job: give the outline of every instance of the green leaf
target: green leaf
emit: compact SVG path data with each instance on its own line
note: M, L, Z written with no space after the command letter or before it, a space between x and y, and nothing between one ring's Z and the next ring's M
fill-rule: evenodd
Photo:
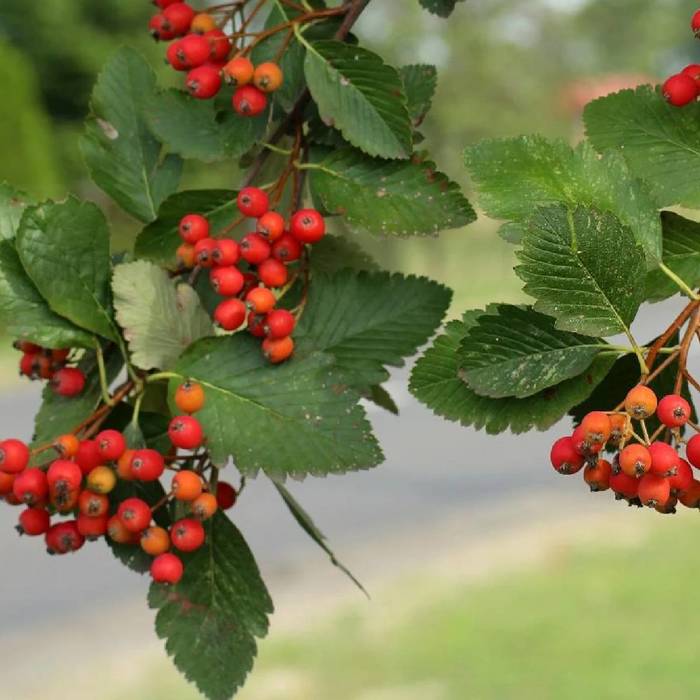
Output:
M30 202L26 194L16 189L7 183L0 183L0 240L5 239L14 239L24 210Z
M315 524L311 517L281 482L272 480L275 487L282 498L285 504L298 524L306 533L328 556L332 564L341 571L369 598L369 595L364 587L348 568L339 561L328 544L326 537Z
M475 220L476 215L458 185L436 170L431 161L387 161L368 157L356 150L348 148L334 151L310 171L312 185L324 208L329 212L343 216L350 226L381 235L391 234L403 236L435 234L442 230L463 227Z
M370 401L379 407L395 415L399 415L399 409L393 398L383 386L379 385L373 385L363 392L363 397Z
M457 2L461 2L463 0L419 0L421 5L430 12L444 18L449 16L455 8Z
M183 162L175 155L163 156L162 144L149 131L145 115L146 106L154 94L156 83L155 74L146 60L131 48L121 48L113 56L100 73L91 98L91 115L86 122L85 133L80 142L81 149L93 181L129 213L144 222L155 220L160 203L177 189Z
M384 365L399 367L403 365L403 358L410 356L430 338L442 321L451 299L451 290L428 279L385 272L362 272L344 270L331 275L315 275L309 290L306 306L295 331L296 353L301 357L322 351L332 354L336 365L351 385L364 387L383 382L389 375Z
M42 404L36 416L32 446L41 446L52 442L59 436L71 432L92 414L101 402L101 390L95 352L88 352L79 364L86 376L86 385L84 391L77 397L68 398L59 396L49 387L44 388ZM112 348L106 355L105 360L108 382L114 381L123 367L123 359L116 348ZM38 459L39 463L45 460L45 455L40 455Z
M427 64L404 65L399 70L407 99L407 107L414 126L420 126L431 107L432 102L437 86L437 70L435 66Z
M24 213L16 239L17 252L27 273L52 310L81 327L110 339L116 338L112 317L110 287L111 265L109 231L104 215L96 205L71 198L59 203L49 202L29 208Z
M515 270L525 283L524 291L536 299L535 310L555 317L557 329L597 336L608 336L627 332L643 299L643 286L646 270L643 250L637 245L630 229L622 225L615 216L582 207L571 210L564 206L555 206L538 210L531 220L523 239L523 248L517 254L521 263Z
M479 203L490 217L523 224L539 207L563 203L573 207L583 205L615 214L623 223L632 229L638 242L644 247L650 267L661 258L661 229L657 205L641 182L633 178L622 156L616 153L606 153L601 159L590 145L584 142L574 149L562 141L550 141L538 136L524 136L510 139L487 140L465 149L466 164L479 192ZM512 229L504 235L512 239Z
M658 89L645 85L633 90L625 90L593 101L586 107L584 115L587 136L598 150L620 149L633 174L647 182L655 199L661 207L680 204L690 207L700 207L700 192L695 184L700 178L700 105L696 103L680 109L667 103Z
M447 325L445 334L441 335L417 362L411 375L410 386L411 393L438 415L477 429L485 429L490 434L499 434L509 429L516 434L523 433L533 429L546 430L557 422L574 406L584 400L603 379L614 362L614 356L599 356L585 373L524 399L509 398L493 399L477 395L459 376L459 346L468 329L474 322L474 317L466 316L464 321L453 321Z
M663 228L663 263L692 288L700 285L700 223L686 219L670 211L662 211L661 216ZM646 299L652 301L659 301L675 295L680 291L676 283L672 280L659 268L649 271L646 282Z
M309 89L323 119L341 131L346 140L370 155L388 158L409 158L412 151L412 138L411 125L401 79L397 71L383 62L381 57L366 49L336 41L316 41L307 52L305 60L305 73Z
M265 637L269 626L268 617L273 611L273 605L252 554L239 531L224 514L218 513L206 525L207 542L193 554L185 555L185 572L181 581L174 587L152 584L149 596L149 607L157 610L156 629L158 636L166 641L166 649L178 669L210 700L228 700L243 683L253 665L257 650L256 638Z
M27 340L48 348L94 347L96 342L93 336L78 328L68 320L54 313L26 274L12 241L8 240L0 240L0 325L7 336L14 339Z
M213 324L201 305L196 291L189 285L172 280L166 271L150 262L143 260L117 266L114 271L113 282L114 303L117 321L123 329L132 357L132 362L141 369L169 369L189 346L197 340L214 333Z
M174 267L176 263L176 250L182 242L178 232L180 220L187 214L196 213L203 215L208 219L212 236L217 237L225 227L231 224L239 216L236 202L237 192L229 190L191 190L181 192L171 196L162 204L156 220L144 228L138 236L135 245L135 255L157 263Z
M183 355L175 370L179 377L171 383L171 394L184 379L191 379L203 384L207 393L207 402L198 415L206 434L214 463L223 466L231 455L240 473L252 476L262 469L271 477L323 475L373 467L382 461L382 455L361 407L357 403L358 397L333 370L333 357L317 353L273 367L263 356L258 340L242 333L231 336L207 339L198 342Z
M503 304L496 306L492 312L480 316L460 344L460 365L462 379L478 394L494 398L508 397L525 398L583 373L604 347L599 339L556 330L554 320L527 308Z
M347 268L358 270L376 271L380 268L375 261L354 241L348 238L328 234L311 248L310 266L313 273L323 273L332 274Z
M213 100L198 100L179 90L172 89L159 93L149 100L146 114L152 131L169 150L187 159L197 159L206 162L212 162L240 157L254 146L263 136L268 120L268 112L254 118L239 116L230 109L217 113Z

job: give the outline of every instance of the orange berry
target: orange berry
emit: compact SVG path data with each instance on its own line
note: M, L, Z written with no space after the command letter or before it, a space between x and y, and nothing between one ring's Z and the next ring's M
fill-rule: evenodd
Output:
M176 391L174 399L177 407L183 413L191 414L201 410L205 403L205 393L203 387L197 383L188 381L181 385Z
M625 410L631 417L640 420L645 418L654 414L657 408L657 398L655 393L648 387L644 385L638 385L629 391L625 400Z
M196 263L196 257L195 246L191 244L183 243L177 249L176 253L178 260L185 269L193 268Z
M177 473L173 479L172 486L173 493L176 499L180 501L193 501L201 495L203 487L202 481L200 475L195 472L188 470L184 470Z
M95 493L102 494L110 493L116 485L117 477L113 469L106 466L100 466L90 472L87 478L87 488Z
M287 336L279 339L267 338L262 342L262 349L265 356L271 363L276 364L283 362L292 355L294 348L294 343L291 337Z
M143 550L151 556L157 556L169 550L170 546L170 537L168 531L158 526L150 526L141 533L140 544Z
M624 448L619 455L619 461L620 467L624 473L630 476L638 478L650 470L652 462L652 456L648 449L642 445L638 444L631 444Z
M193 19L190 28L190 32L201 34L217 29L217 24L215 19L209 13L199 13Z
M609 461L600 458L595 465L588 464L584 470L584 479L593 492L604 491L610 487L610 479L612 472L612 467Z
M138 540L138 534L128 531L117 514L109 519L107 527L107 533L110 539L116 543L121 544L135 544Z
M252 81L255 70L253 63L246 57L239 56L232 59L224 66L222 70L224 78L228 83L236 87L246 85Z
M77 455L80 445L80 441L74 434L67 434L61 436L54 441L53 446L60 455L62 459L71 459Z
M611 435L612 427L609 416L604 411L594 411L587 414L580 425L586 442L594 444L606 443Z
M210 493L203 493L192 502L192 514L199 520L206 520L212 517L218 509L217 497Z
M623 438L627 437L629 431L628 426L628 416L620 413L618 414L614 414L610 416L611 430L609 441L614 444L619 443Z
M136 478L132 471L131 464L134 455L136 451L132 449L127 449L120 458L117 463L116 473L119 478L125 481L132 481Z
M269 93L273 92L280 88L283 82L283 74L281 69L276 63L270 62L265 62L256 67L254 72L253 81L256 87L264 92Z
M663 506L671 499L671 487L669 479L652 473L647 473L640 479L639 486L638 495L643 505L651 507L655 507L659 505Z

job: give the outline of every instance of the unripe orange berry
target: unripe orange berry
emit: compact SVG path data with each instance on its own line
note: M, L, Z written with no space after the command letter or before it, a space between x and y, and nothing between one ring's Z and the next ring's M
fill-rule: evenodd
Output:
M150 526L141 533L140 544L143 550L151 556L157 556L166 552L170 549L170 537L168 531L158 526Z
M207 32L215 30L217 26L216 20L209 13L200 13L193 18L190 30L192 32L200 34L204 34Z
M174 399L177 407L183 413L192 414L202 409L205 403L205 393L203 387L198 383L189 381L182 384L176 391Z
M116 514L109 519L107 526L107 534L112 541L119 544L135 544L138 540L139 536L138 533L133 533L127 530L120 518Z
M612 432L612 425L609 417L604 411L594 411L587 414L580 425L586 442L596 444L601 443L603 444L607 442Z
M192 502L192 514L199 520L206 520L212 517L218 509L218 504L217 497L210 493L203 493Z
M87 478L87 488L95 493L102 494L110 493L114 488L116 484L117 478L114 470L106 466L100 466L90 472Z
M643 505L651 507L655 507L659 505L664 506L669 500L671 496L671 486L668 478L651 473L647 473L640 479L639 486L638 495Z
M132 473L131 462L136 451L132 449L127 449L118 461L116 471L118 478L125 481L132 481L136 479L136 476Z
M618 444L622 439L627 437L629 432L628 417L626 414L618 413L610 416L611 430L609 441L613 444Z
M187 470L184 470L177 473L173 479L172 486L173 493L176 499L180 501L192 501L199 497L202 493L203 485L200 475L195 472Z
M254 72L253 81L256 86L264 92L269 93L273 92L280 88L283 82L283 74L281 69L276 63L270 62L265 62L256 67Z
M625 447L619 455L619 463L623 472L629 476L638 478L650 470L652 462L652 456L648 449L642 445L638 444L632 444Z
M247 84L252 81L255 70L253 63L246 57L239 56L231 60L223 67L222 72L225 80L234 86L239 87Z
M53 444L54 449L56 449L62 459L71 459L77 455L80 445L80 441L74 434L66 434L57 438Z
M588 464L584 470L584 479L593 492L604 491L610 487L610 479L612 472L612 467L609 461L600 458L595 465Z
M650 416L654 414L657 408L657 398L655 393L648 386L642 385L638 385L629 391L625 400L625 410L631 417L639 420Z
M266 338L262 344L262 349L265 356L271 363L276 364L283 362L292 355L294 348L294 343L291 337L278 338L280 339Z
M196 255L195 246L191 244L183 243L177 249L176 253L178 260L185 269L193 268L196 263Z

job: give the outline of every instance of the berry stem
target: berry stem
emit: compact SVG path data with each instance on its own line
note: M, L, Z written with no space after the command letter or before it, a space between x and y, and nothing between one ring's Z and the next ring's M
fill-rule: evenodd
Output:
M160 372L148 375L145 379L146 384L173 379L181 379L181 376L173 372Z
M659 269L675 283L683 292L687 296L694 301L700 300L700 296L691 289L687 283L663 263L659 263Z
M100 341L96 342L96 355L102 398L103 402L108 406L113 406L113 400L109 392L109 385L106 370L103 351Z

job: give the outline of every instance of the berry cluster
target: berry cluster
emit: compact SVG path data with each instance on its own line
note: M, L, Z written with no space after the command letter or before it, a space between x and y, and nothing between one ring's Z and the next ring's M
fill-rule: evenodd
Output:
M228 509L235 504L237 493L229 483L218 482L215 489L205 480L201 468L206 460L206 452L198 453L205 441L201 424L192 414L204 407L205 395L202 386L188 381L177 389L175 402L182 414L173 418L167 431L173 448L166 456L153 449L129 449L123 433L112 429L101 430L94 438L80 438L74 433L61 436L53 444L33 451L22 441L11 438L0 442L0 495L9 505L25 506L19 517L18 531L23 535L44 537L49 554L61 555L81 549L86 541L107 537L118 544L139 546L153 558L151 573L155 581L175 584L182 578L184 568L181 559L169 550L192 553L205 542L205 532L202 522L212 517L219 508ZM169 493L161 503L150 505L140 498L130 497L119 500L116 495L119 482L153 482L159 480L167 470L174 472ZM167 507L170 501L177 501L179 518L168 531L153 523L153 515L158 509ZM58 457L40 466L29 466L42 454L53 451Z
M291 336L296 322L294 314L288 310L275 308L279 299L271 289L280 289L289 283L288 265L300 260L305 245L319 242L325 234L325 222L320 213L313 209L298 210L291 218L288 230L284 216L270 209L270 201L266 191L253 187L246 187L239 192L237 200L238 209L243 217L256 219L256 230L245 235L239 242L231 238L213 239L210 235L210 226L206 218L198 214L188 214L180 222L179 231L183 242L176 253L185 268L196 267L209 269L211 283L215 291L225 298L214 311L214 321L225 331L232 332L240 329L246 321L249 332L256 337L264 338L262 345L264 354L272 363L279 363L291 356L294 346Z
M149 27L154 38L165 41L175 40L169 46L166 52L166 61L174 70L187 73L185 83L187 91L196 99L212 99L219 93L225 80L235 88L232 99L233 109L240 115L253 117L259 115L266 109L268 101L267 94L278 90L283 82L283 73L275 62L265 62L256 67L245 54L245 50L230 60L232 45L231 39L221 28L220 24L212 14L204 12L198 14L188 3L157 0L156 4L163 10L151 19Z
M19 365L20 375L27 377L32 380L46 380L58 395L66 397L73 397L82 394L86 380L84 373L77 367L68 366L71 353L71 349L51 349L42 347L26 341L16 341L13 346L22 353Z
M673 75L666 80L662 87L663 94L667 101L674 106L681 107L694 102L700 94L700 64L690 64L684 68L681 72ZM700 38L700 9L694 13L691 22L691 27L696 37Z
M583 478L593 491L612 490L618 499L623 499L632 505L649 506L662 513L674 513L678 502L689 508L700 508L700 481L694 478L691 466L700 469L700 434L696 434L686 444L680 429L690 424L691 406L681 395L670 394L659 400L653 390L642 383L629 391L624 403L624 411L595 411L587 414L571 436L562 437L554 443L551 452L551 461L555 470L562 474L573 474L584 468ZM652 437L648 436L645 420L655 414L662 425ZM670 443L655 439L665 430L669 431ZM600 456L606 450L614 455L610 461ZM641 426L642 436L637 435L635 421ZM679 452L685 444L685 459Z

